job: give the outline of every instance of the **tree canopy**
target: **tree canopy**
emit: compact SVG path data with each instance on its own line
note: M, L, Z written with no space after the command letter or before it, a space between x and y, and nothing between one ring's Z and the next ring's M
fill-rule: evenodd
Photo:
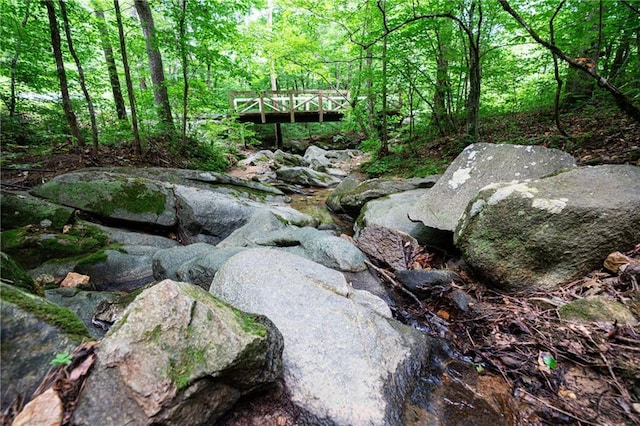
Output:
M487 115L519 112L541 108L567 109L611 100L627 115L640 122L640 9L635 2L620 0L427 0L417 1L395 0L240 0L231 2L222 0L76 0L60 1L8 0L2 2L0 85L3 143L34 144L70 140L79 145L90 139L96 145L139 141L138 128L144 144L153 137L181 152L194 144L206 144L210 150L225 151L222 134L247 133L229 119L220 128L220 117L229 113L228 92L235 90L285 90L338 89L350 92L352 109L341 125L343 131L361 132L367 140L377 140L381 153L388 151L388 131L408 126L407 141L419 134L437 136L456 135L463 145L483 138L478 126ZM571 129L562 129L558 119L558 134L570 134ZM392 103L401 97L402 107Z

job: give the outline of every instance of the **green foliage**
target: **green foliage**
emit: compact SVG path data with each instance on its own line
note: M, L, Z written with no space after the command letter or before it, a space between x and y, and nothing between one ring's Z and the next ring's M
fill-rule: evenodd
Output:
M71 364L72 360L72 357L70 353L60 353L56 354L55 358L51 360L49 364L53 366L63 365L67 365Z

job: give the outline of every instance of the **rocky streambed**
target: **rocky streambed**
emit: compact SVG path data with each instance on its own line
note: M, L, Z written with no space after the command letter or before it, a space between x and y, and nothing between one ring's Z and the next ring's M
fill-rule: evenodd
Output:
M562 345L549 347L535 338L524 344L538 351L510 351L522 336L533 336L531 322L557 311L568 330L596 330L612 322L621 342L634 342L638 318L634 247L640 240L640 174L635 166L576 167L573 158L559 151L535 147L478 144L469 146L441 176L409 180L365 180L349 172L360 156L356 151L327 151L311 146L304 156L262 151L238 165L257 170L254 180L196 170L120 168L85 169L61 175L27 193L2 192L2 409L9 420L33 397L32 406L20 415L25 425L48 403L62 422L114 424L475 424L532 424L559 413L581 421L580 413L633 420L638 394L622 377L638 370L625 357L610 358L615 385L600 390L630 409L620 412L579 402L533 404L523 398L543 386L580 395L580 385L544 363L550 359L561 361ZM308 215L293 207L292 198L312 191L332 190L326 203L334 214L355 220L351 237L324 215ZM575 296L582 296L573 283L594 271L615 251L626 252L608 263L608 286L591 284L589 297L555 297L571 284ZM586 300L601 307L585 319L571 317L573 303ZM492 318L493 329L469 331L461 325L477 318ZM88 284L57 288L69 272L88 277ZM524 291L544 291L536 305L515 294ZM493 309L487 302L499 296L509 308ZM534 352L543 364L526 368ZM583 361L591 355L587 342L582 347ZM523 334L504 334L516 326Z

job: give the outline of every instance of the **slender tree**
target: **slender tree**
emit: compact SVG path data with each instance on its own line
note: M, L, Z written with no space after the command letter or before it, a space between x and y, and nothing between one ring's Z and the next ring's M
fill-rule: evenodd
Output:
M165 126L166 135L172 140L174 139L176 132L171 111L163 66L162 56L160 52L154 24L153 15L149 3L145 0L135 0L134 4L140 21L144 37L151 79L153 84L154 100L157 107L158 116L160 121Z
M98 150L98 131L94 106L87 88L83 69L78 56L74 48L67 14L65 2L62 0L58 0L59 4L68 47L69 51L75 62L78 72L78 77L82 92L86 100L90 118L92 139L92 146L93 154L97 156Z
M10 117L14 117L16 109L16 93L15 89L16 85L17 69L18 59L21 51L22 45L22 37L19 37L16 44L16 49L14 55L11 60L10 67L10 95L8 108ZM24 30L27 24L30 14L31 0L27 0L25 6L25 13L23 19L21 23L21 29Z
M187 0L180 0L180 11L178 23L179 33L180 57L183 77L182 120L182 127L180 147L180 152L184 151L186 144L187 113L188 111L188 94L189 90L188 69L188 56L186 34L186 16Z
M110 85L111 87L118 119L123 120L127 120L126 108L119 77L110 40L109 39L109 33L104 12L96 0L92 0L91 4L96 18L97 27L100 33L101 43L109 76Z
M47 10L53 51L57 69L57 74L61 91L62 103L63 108L68 125L72 134L75 138L79 146L83 147L86 143L81 133L78 125L76 116L71 105L66 74L61 47L61 40L53 0L43 0Z
M564 61L572 68L579 70L597 81L597 83L611 94L619 108L630 117L639 122L640 122L640 108L634 105L628 97L609 81L599 74L593 65L587 61L579 60L582 58L572 58L562 50L555 44L542 38L511 6L507 0L498 0L504 10L512 16L529 34L535 41Z
M118 0L114 0L114 6L119 36L120 47L127 89L128 97L131 113L131 118L132 130L134 137L134 147L137 154L141 154L141 142L139 133L135 99L132 80L127 56L126 45L122 21L122 17Z

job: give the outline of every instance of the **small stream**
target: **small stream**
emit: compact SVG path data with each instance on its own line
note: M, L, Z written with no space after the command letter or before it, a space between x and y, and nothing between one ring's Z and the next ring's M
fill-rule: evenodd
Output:
M445 338L431 337L433 341L429 363L429 367L422 377L418 378L416 387L404 406L404 426L441 426L500 425L511 426L532 424L522 419L524 407L519 407L518 403L511 393L510 386L502 377L485 371L479 373L478 368L471 360L456 352ZM324 203L332 189L305 188L305 194L290 195L291 201L290 206L301 212L319 219L322 227L333 228L339 233L353 235L352 222L332 213ZM404 306L394 306L393 310L397 319L427 334L434 335L425 317L414 317ZM401 298L395 297L397 303Z

